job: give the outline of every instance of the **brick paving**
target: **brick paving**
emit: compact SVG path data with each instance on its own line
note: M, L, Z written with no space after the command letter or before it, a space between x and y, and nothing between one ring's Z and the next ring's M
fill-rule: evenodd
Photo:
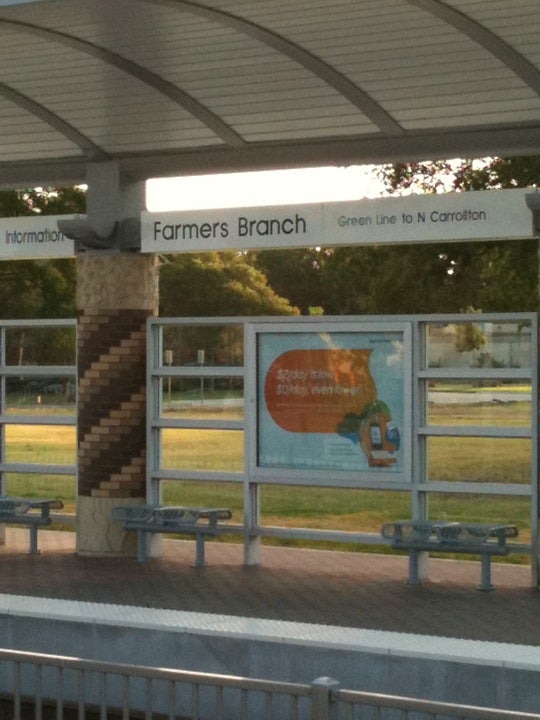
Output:
M76 555L74 533L43 531L39 535L40 555L29 556L27 530L7 528L6 544L0 547L0 593L80 600L294 621L532 645L540 645L540 593L532 588L530 566L493 563L492 578L496 591L479 593L480 565L475 561L430 559L430 580L417 587L407 584L407 558L401 556L274 547L262 547L262 564L251 568L243 565L243 545L226 542L208 542L206 552L207 566L194 569L194 541L165 539L163 557L140 565L135 559L83 557Z

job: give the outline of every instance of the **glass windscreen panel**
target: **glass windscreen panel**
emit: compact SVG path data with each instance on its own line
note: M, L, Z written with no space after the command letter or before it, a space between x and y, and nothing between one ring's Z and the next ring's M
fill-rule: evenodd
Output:
M72 426L56 425L25 425L10 424L5 426L5 462L10 463L41 464L72 465L76 463L76 428Z
M531 537L530 526L530 499L525 497L505 496L489 496L489 503L484 495L448 493L431 493L429 503L429 516L431 520L451 521L492 524L515 524L520 532L516 542L523 543L530 542ZM512 556L514 563L516 556ZM527 556L527 561L531 558Z
M244 362L244 344L243 325L206 325L202 326L180 325L167 325L163 327L163 335L162 339L163 355L162 362L164 366L181 367L206 367L219 366L242 367Z
M517 381L465 380L430 380L427 386L427 404L426 419L428 425L483 426L491 426L530 427L532 414L532 396L530 383Z
M65 327L43 326L45 327L21 327L5 328L5 348L6 366L41 366L45 365L66 366L76 364L76 330L75 326Z
M514 438L504 438L431 436L427 438L427 474L429 481L519 484L531 484L532 443L530 439Z
M161 406L163 416L168 419L181 418L213 420L242 420L244 416L244 403L243 378L239 377L198 377L166 378L161 379Z
M383 523L399 518L409 518L411 513L410 493L393 490L375 490L327 487L320 487L262 484L260 490L261 524L271 526L284 526L356 532L360 529L365 532L371 532L379 534Z
M61 512L68 514L74 514L76 509L77 487L75 475L57 475L50 473L16 473L8 472L5 476L4 494L10 496L28 498L60 498L65 506L62 511L54 510L54 513Z
M227 508L232 511L234 523L241 523L243 519L243 483L239 481L218 482L203 480L161 480L161 486L163 503L169 505L199 507L210 507Z
M45 415L49 414L76 415L76 378L70 374L63 376L9 376L5 378L4 413L13 415L22 414L28 414Z
M168 469L210 471L242 472L244 468L244 435L243 431L210 429L176 429L168 428L162 430L162 467Z
M444 323L429 323L427 327L426 367L431 368L504 368L509 369L530 368L532 353L532 330L530 322L511 321L505 322L491 322L467 320L462 322Z

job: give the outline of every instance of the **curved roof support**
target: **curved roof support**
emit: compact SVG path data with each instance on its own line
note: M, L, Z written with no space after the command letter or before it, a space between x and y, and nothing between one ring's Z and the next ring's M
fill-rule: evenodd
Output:
M407 0L410 4L422 9L437 17L458 30L480 45L498 59L536 93L540 96L540 73L537 68L500 37L470 17L438 0Z
M57 115L53 113L45 107L23 94L3 83L0 83L0 96L30 113L45 123L72 142L81 149L89 160L100 161L108 159L108 155L98 146L93 143L89 138L81 133Z
M366 93L327 63L300 46L287 40L280 35L236 15L199 4L190 0L139 0L146 3L164 5L180 10L184 10L227 26L253 38L273 49L297 63L332 87L365 115L385 134L391 136L398 136L403 134L404 130L400 124Z
M5 24L17 30L35 35L68 46L97 58L123 71L139 80L170 99L189 113L208 128L225 143L233 147L241 147L245 145L244 140L227 124L191 96L163 78L140 65L111 51L86 41L64 33L30 24L0 18L0 25Z

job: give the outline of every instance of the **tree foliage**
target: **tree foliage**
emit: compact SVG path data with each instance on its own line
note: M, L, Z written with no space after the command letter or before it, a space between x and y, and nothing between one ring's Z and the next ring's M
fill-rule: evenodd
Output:
M409 192L433 193L440 192L499 189L508 189L522 187L537 187L540 180L540 156L518 156L506 158L465 159L402 163L382 166L380 170L380 176L390 192L403 194Z
M160 269L160 315L167 317L182 316L195 316L283 315L297 314L298 310L286 300L282 298L269 286L263 273L246 261L244 256L234 252L208 253L169 255Z
M469 307L495 312L512 311L532 311L537 309L538 263L538 242L534 239L507 241L421 244L417 245L344 247L326 250L276 251L258 254L255 261L260 269L267 274L270 284L295 303L304 314L311 305L320 305L326 314L384 314L462 312ZM516 157L479 160L450 160L420 163L404 163L386 166L380 170L389 194L458 192L472 190L489 190L536 186L540 178L540 157Z
M268 283L279 296L286 297L292 305L298 308L303 315L309 315L311 308L325 307L326 292L323 283L323 275L322 268L332 253L315 248L299 248L287 250L268 250L250 253L248 257L250 262L266 276Z
M449 244L439 247L448 263L446 285L453 288L453 301L448 310L463 310L467 305L487 311L535 311L538 306L538 241L534 239L505 241ZM540 180L540 157L520 157L494 158L482 161L476 160L441 161L430 163L405 163L383 168L382 173L391 191L406 192L411 190L429 192L509 189L523 187L536 187Z

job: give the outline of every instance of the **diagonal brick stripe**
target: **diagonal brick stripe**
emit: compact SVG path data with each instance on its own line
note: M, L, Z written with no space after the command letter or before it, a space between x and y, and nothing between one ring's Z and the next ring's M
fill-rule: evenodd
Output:
M79 392L78 443L79 495L90 495L104 497L144 497L145 492L146 398L146 322L149 312L139 310L114 310L106 313L87 315L82 314L79 320Z
M121 404L119 409L104 417L83 436L79 444L79 495L96 494L99 489L101 496L140 496L144 494L145 472L145 406L144 393L138 393L127 402ZM108 493L101 493L113 477L117 484L120 478L125 478L126 484L122 484L123 493L115 492L113 495L111 486Z

